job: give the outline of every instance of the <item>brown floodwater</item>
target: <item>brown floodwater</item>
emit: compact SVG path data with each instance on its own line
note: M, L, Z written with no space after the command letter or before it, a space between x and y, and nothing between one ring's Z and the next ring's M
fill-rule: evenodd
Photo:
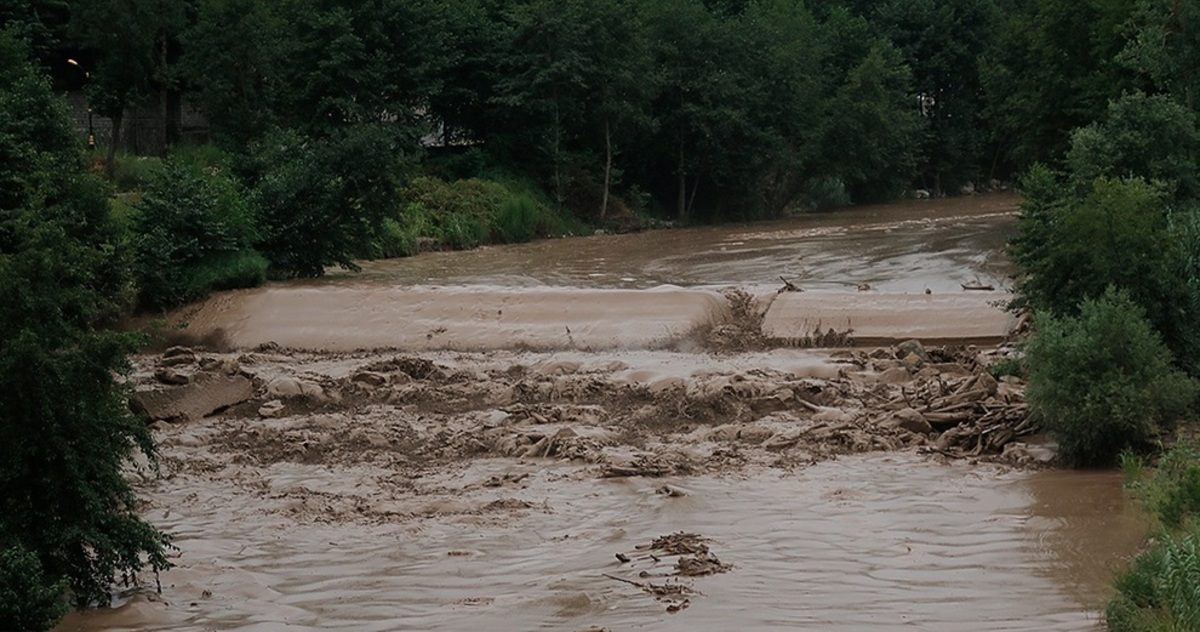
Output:
M144 591L121 595L116 608L71 614L58 631L180 630L184 632L301 630L782 630L1098 630L1114 572L1134 553L1145 533L1144 521L1112 472L1027 471L986 464L943 464L913 453L873 453L796 467L752 468L684 477L599 479L587 467L548 459L474 459L425 475L418 494L399 471L377 464L253 463L228 455L141 485L149 520L175 537L177 567L162 574L162 597ZM237 347L272 341L312 349L392 347L440 354L443 362L462 349L438 339L476 340L465 349L529 365L566 359L621 363L629 373L695 372L718 364L764 366L795 361L793 349L726 356L655 352L656 341L724 309L715 288L736 285L772 296L781 275L819 294L851 293L863 282L891 302L904 295L963 295L959 283L1008 284L1004 245L1015 225L1015 196L994 195L853 209L769 223L563 239L365 264L363 272L219 296L195 313L195 321L226 332ZM637 578L613 555L677 530L700 533L730 571L696 579L689 607L676 614L631 585L605 577L605 573ZM196 462L206 443L203 422L165 430L167 463ZM390 520L346 520L361 501L399 506ZM479 481L515 473L525 476L520 487L491 488ZM664 483L687 493L679 498L655 493ZM537 344L553 335L572 343L559 346Z
M466 252L430 253L416 257L363 263L361 274L336 274L317 283L423 285L559 286L597 288L645 288L663 285L779 288L781 275L808 289L854 291L860 282L884 292L960 291L959 284L977 282L1004 286L1009 268L1004 252L1006 242L1012 235L1019 198L1011 194L993 194L966 198L949 198L857 207L829 213L809 214L779 221L540 241L521 245L483 248Z
M498 519L463 514L381 527L314 521L302 525L271 513L270 503L209 481L175 480L151 495L156 507L148 517L177 536L179 568L163 574L165 604L137 596L120 609L71 616L59 630L380 630L583 630L595 625L615 630L907 630L1094 630L1114 571L1135 548L1144 531L1140 516L1125 498L1116 474L1060 471L1020 472L989 465L941 465L913 455L862 455L821 463L798 471L680 478L563 481L562 466L517 465L532 473L523 490L490 493L526 501L535 508ZM690 608L674 615L635 588L602 576L623 571L614 554L680 529L709 536L713 552L734 566L729 573L696 579ZM292 464L261 471L264 486L310 485L329 491L354 488L355 480L327 481L331 473ZM477 496L463 482L514 469L510 461L484 460L445 476L444 484L467 498ZM688 493L682 498L663 497L653 490L665 482Z
M916 201L802 216L775 222L570 238L363 263L363 271L225 294L188 313L189 330L201 339L216 333L231 346L246 349L272 342L289 348L340 351L387 348L412 350L589 349L671 348L692 333L722 323L727 313L718 290L735 286L755 294L771 308L763 325L770 338L802 339L815 330L853 331L854 338L878 343L918 338L926 341L995 342L1006 336L1012 319L999 307L1008 300L1004 247L1015 225L1016 196L1000 194L969 198ZM782 276L807 290L774 298ZM991 285L1000 292L963 291L962 284Z

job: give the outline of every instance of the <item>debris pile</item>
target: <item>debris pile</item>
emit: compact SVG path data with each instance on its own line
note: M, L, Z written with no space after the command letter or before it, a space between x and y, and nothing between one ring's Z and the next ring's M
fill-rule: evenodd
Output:
M632 553L617 553L616 558L628 572L636 571L639 581L606 573L604 577L635 586L658 601L667 604L666 611L671 614L689 607L691 596L702 595L694 587L692 582L679 579L705 576L726 572L733 566L722 562L708 549L709 540L699 534L682 532L661 536L646 544L638 545ZM664 578L661 583L652 582L652 578Z
M288 354L275 349L234 355L174 349L159 357L141 357L132 377L131 407L152 421L193 422L209 417L214 437L213 450L229 452L237 462L267 464L283 460L304 463L423 463L430 464L481 457L560 460L595 466L594 476L618 477L686 475L743 468L753 464L790 468L843 454L912 449L953 457L989 458L1027 465L1033 461L1018 440L1039 430L1024 400L1022 381L1009 375L998 380L988 371L993 358L972 348L928 348L913 340L891 348L842 350L810 371L755 368L734 361L718 371L719 360L701 361L690 375L659 375L613 360L587 365L575 360L550 359L531 365L474 359L441 365L427 358L399 355L382 359L376 354Z

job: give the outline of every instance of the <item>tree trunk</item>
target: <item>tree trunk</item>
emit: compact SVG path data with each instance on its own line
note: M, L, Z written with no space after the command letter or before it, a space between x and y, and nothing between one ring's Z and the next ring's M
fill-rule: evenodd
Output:
M561 162L561 119L560 108L555 95L554 116L554 153L553 157L554 169L555 195L556 199L557 211L561 214L564 207L565 198L563 178Z
M115 156L120 139L121 131L125 109L122 105L114 114L111 119L112 123L112 131L108 153L105 164L105 173L108 178L113 178L115 171Z
M686 182L686 174L684 162L684 144L683 135L681 129L679 147L678 178L678 187L677 218L681 220L686 218L687 210L687 206L686 195L687 191Z
M690 217L694 209L694 203L700 180L699 172L695 177L692 189L687 206L687 213Z
M159 121L160 143L159 152L160 157L166 157L169 140L168 127L168 93L165 80L160 78L159 82ZM165 73L167 65L167 43L165 34L164 33L160 46L160 73Z
M600 220L603 221L606 217L610 191L613 154L612 149L610 123L608 119L605 120L605 139L606 157L604 175L604 187L601 207L600 212Z

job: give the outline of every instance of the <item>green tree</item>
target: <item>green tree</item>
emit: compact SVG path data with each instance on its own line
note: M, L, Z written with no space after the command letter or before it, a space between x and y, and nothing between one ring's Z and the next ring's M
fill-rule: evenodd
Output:
M924 127L911 94L911 74L896 50L884 41L871 48L857 65L850 69L844 82L832 97L821 140L830 173L846 182L855 201L876 201L895 198L908 186L917 174L920 140Z
M539 151L534 155L519 151L517 137L503 141L516 155L541 165L560 213L564 209L570 189L576 184L577 174L586 172L601 159L605 185L597 212L602 215L607 211L608 190L613 174L614 134L645 120L649 91L645 83L652 83L650 62L638 17L637 4L626 0L571 0L567 2L533 0L514 5L507 14L512 39L503 76L497 84L496 103L507 110L506 117L511 122L524 121L529 129L510 128Z
M1195 311L1195 285L1180 275L1180 264L1185 258L1182 245L1172 234L1161 191L1141 180L1122 181L1099 178L1085 198L1062 195L1062 189L1047 181L1045 173L1036 180L1038 188L1022 217L1021 235L1012 254L1024 274L1018 290L1025 301L1036 310L1063 315L1075 315L1084 300L1099 298L1110 285L1125 291L1139 305L1180 364L1195 372L1200 358L1200 335L1194 325L1200 317Z
M986 115L992 135L1019 172L1039 162L1052 165L1060 165L1069 146L1070 131L1100 118L1109 101L1136 87L1136 76L1117 59L1126 44L1125 28L1135 4L1124 0L1097 0L1083 3L1069 0L1015 0L1006 7L997 29L996 43L982 59L982 78L987 100Z
M1190 110L1194 110L1198 78L1196 70L1200 63L1200 5L1196 0L1139 0L1130 21L1131 35L1120 58L1129 67L1149 77L1157 88L1172 95Z
M988 137L981 122L983 109L979 59L990 50L1000 17L994 0L889 0L878 5L868 16L876 28L900 50L911 69L918 108L926 120L928 129L921 145L925 186L936 191L956 192L961 185L973 181L980 176Z
M281 67L289 63L291 41L278 4L256 0L203 0L198 3L194 22L182 35L183 54L180 61L180 71L190 98L205 114L214 137L224 145L239 151L277 121L275 110L283 76Z
M1037 333L1025 348L1030 369L1027 399L1058 442L1061 455L1080 465L1111 465L1124 449L1146 449L1161 431L1184 416L1197 394L1197 385L1171 365L1171 355L1127 293L1110 288L1101 297L1082 300L1077 316L1058 317L1041 313L1036 322Z
M1086 190L1097 177L1138 177L1160 183L1174 200L1191 200L1200 196L1200 177L1197 173L1197 160L1200 156L1200 137L1194 113L1164 95L1149 96L1139 91L1113 101L1102 119L1072 132L1067 164L1072 182L1078 188Z
M113 175L115 156L125 115L130 108L145 102L157 91L160 101L160 114L164 132L161 139L164 152L169 139L166 135L166 93L173 80L168 50L186 24L185 4L171 0L72 0L71 5L71 30L74 40L87 54L90 78L85 87L91 105L96 113L112 120L113 130L106 163L107 174Z
M254 245L270 262L273 275L284 277L318 277L329 266L337 265L356 270L352 256L374 240L396 203L398 186L404 181L412 155L405 152L411 141L403 137L403 129L384 123L369 124L363 123L332 130L324 136L308 135L290 130L276 130L254 145L247 166L249 181L259 209L260 240Z
M0 605L0 624L7 629L41 629L58 613L48 596L66 584L76 605L108 601L110 585L117 575L128 576L148 566L156 571L169 565L163 553L167 538L137 516L138 503L122 471L136 449L153 457L154 449L145 423L131 417L113 374L122 370L132 341L128 336L98 331L96 326L115 315L123 303L128 283L116 229L110 221L106 190L101 183L86 175L65 106L27 61L25 50L8 31L0 33L0 294L6 298L0 302L0 551L0 580L10 588L15 574L21 573L23 587Z

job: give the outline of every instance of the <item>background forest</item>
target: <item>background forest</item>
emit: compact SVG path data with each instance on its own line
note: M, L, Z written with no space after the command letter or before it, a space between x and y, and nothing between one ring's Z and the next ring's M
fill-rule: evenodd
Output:
M246 284L268 271L275 276L311 276L356 258L399 255L580 230L586 225L639 223L635 216L687 222L743 220L890 199L920 190L937 196L990 187L1039 162L1057 166L1065 162L1071 131L1101 119L1110 101L1136 91L1173 94L1191 117L1193 34L1187 29L1190 5L1156 0L1071 2L1015 0L841 0L507 0L368 0L190 0L0 0L0 22L31 42L36 62L60 90L84 90L96 114L119 122L135 107L160 106L163 155L198 173L191 195L240 196L245 202L227 216L179 218L226 236L211 252L165 253L161 236L150 236L158 259L142 267L217 259L217 285ZM107 172L119 187L145 193L153 200L126 213L131 224L148 214L158 226L178 203L180 171L156 184L154 162L131 160L101 146ZM208 120L208 138L183 138L167 114L168 102L181 96ZM143 307L160 307L194 296L210 277L143 292Z

